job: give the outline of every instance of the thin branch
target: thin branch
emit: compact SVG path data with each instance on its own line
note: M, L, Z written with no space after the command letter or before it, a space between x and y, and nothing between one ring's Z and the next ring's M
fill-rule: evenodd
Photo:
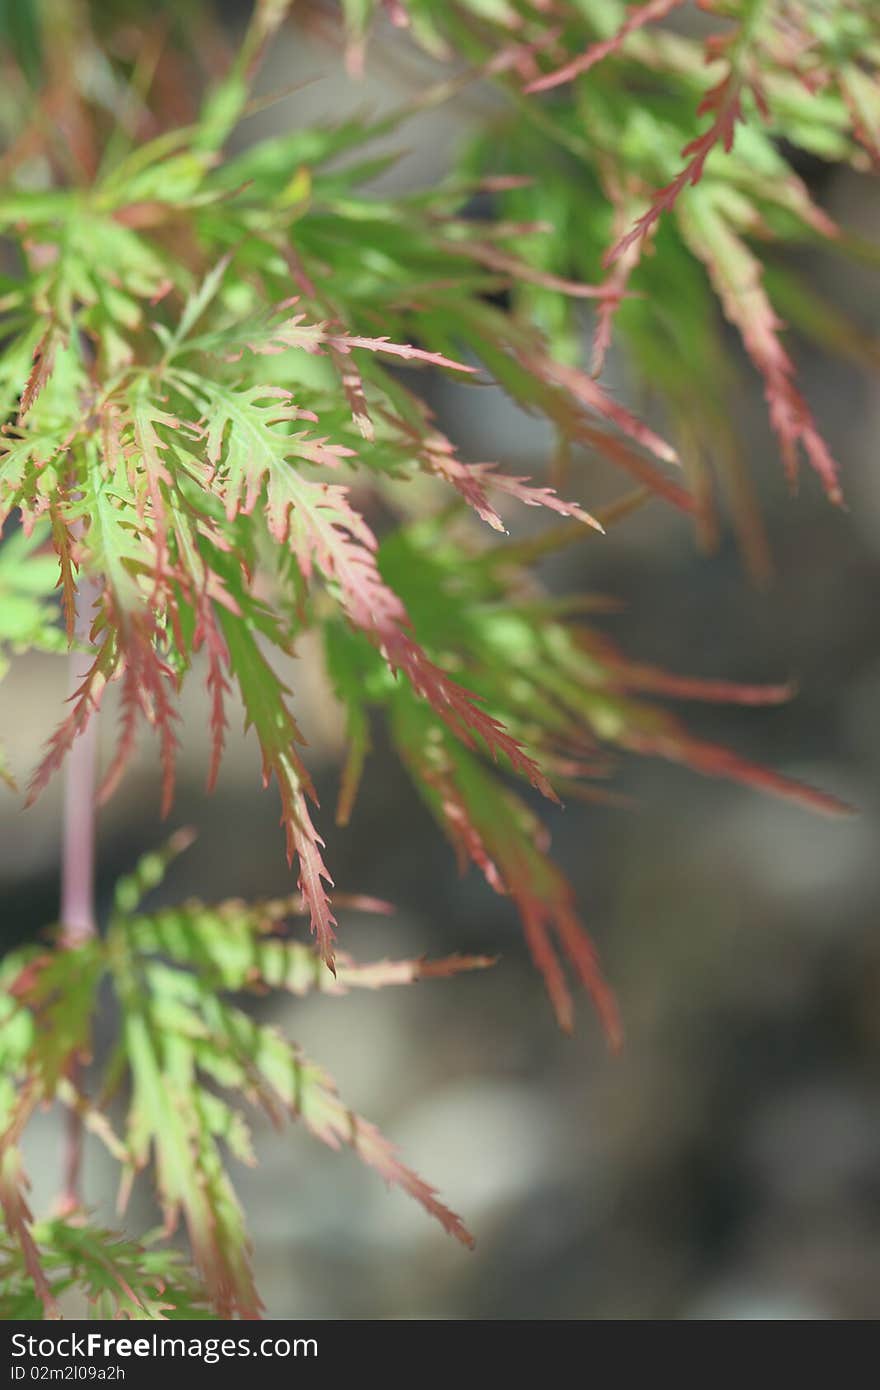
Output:
M97 932L94 899L95 826L95 800L98 718L95 710L73 745L67 763L62 832L62 873L60 918L62 947L71 949L81 945ZM80 649L79 644L87 644L98 589L93 580L81 578L76 596L75 638L77 642L69 657L69 691L74 695L91 666L90 652ZM82 1115L76 1110L71 1110L67 1117L63 1162L63 1184L60 1206L64 1214L77 1209L80 1203L83 1132ZM75 1072L69 1080L77 1085Z
M95 934L94 893L95 791L97 751L97 710L74 743L68 756L63 813L61 911L62 945L69 947L78 945ZM92 618L92 611L98 591L93 581L81 578L76 595L75 637L78 644L87 644ZM75 694L88 673L93 660L90 652L74 648L69 657L69 693Z

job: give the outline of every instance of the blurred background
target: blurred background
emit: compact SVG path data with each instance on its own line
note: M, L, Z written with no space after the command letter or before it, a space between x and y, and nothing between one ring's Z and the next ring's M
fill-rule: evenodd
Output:
M494 970L397 991L260 1005L335 1075L346 1101L378 1123L477 1234L476 1252L467 1255L400 1193L390 1192L349 1153L332 1154L295 1127L276 1133L256 1119L260 1167L237 1175L255 1239L257 1278L273 1318L871 1318L880 1316L880 853L880 640L880 479L876 467L880 396L875 380L795 344L804 387L843 471L848 511L832 509L809 479L796 499L786 494L757 379L733 404L766 515L777 575L765 591L751 586L730 540L712 557L698 555L688 523L653 503L598 541L556 557L543 572L549 586L613 596L622 606L600 623L629 653L676 671L746 680L797 680L799 696L781 709L689 709L693 729L842 796L860 811L840 823L657 763L623 763L616 785L636 800L633 810L573 805L549 817L557 857L570 877L621 1004L628 1039L622 1057L610 1059L585 999L574 1039L559 1035L511 907L473 873L458 878L452 855L395 763L378 748L349 829L331 827L342 726L305 645L289 673L325 812L321 820L338 888L392 899L398 911L386 920L341 913L341 945L359 958L472 950L501 957ZM116 798L99 816L100 902L106 908L114 878L178 824L195 824L200 839L170 874L162 898L256 896L291 891L274 794L261 791L255 747L234 727L217 794L206 799L207 734L201 692L195 681L185 693L179 797L170 824L160 824L156 752L146 743ZM251 123L251 134L394 104L419 87L425 63L382 30L359 82L347 77L340 52L315 32L288 28L263 75L265 88L310 82ZM57 916L61 784L53 785L26 814L12 796L0 797L0 918L5 945L34 936ZM515 474L540 471L550 440L497 394L462 390L443 380L428 386L443 427L469 458L495 458ZM15 770L26 774L57 719L67 682L63 660L21 658L0 688L0 721ZM442 177L489 94L473 89L465 98L406 125L407 155L386 178L398 190ZM822 168L819 196L835 217L874 240L880 231L880 194L866 180ZM880 335L880 303L869 273L819 259L807 269L828 295ZM39 1210L58 1185L60 1119L38 1115L26 1145ZM102 1150L89 1150L86 1197L112 1225L114 1195ZM591 507L609 488L584 457L573 472L569 493ZM137 1193L130 1224L154 1221L146 1192ZM105 751L113 745L113 704L101 727ZM610 384L626 389L619 364L610 363Z

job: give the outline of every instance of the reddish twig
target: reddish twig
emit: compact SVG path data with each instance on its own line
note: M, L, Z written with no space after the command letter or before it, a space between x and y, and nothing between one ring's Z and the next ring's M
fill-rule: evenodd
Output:
M97 752L97 713L95 709L72 747L67 763L62 830L62 872L60 922L62 948L74 948L81 945L96 934L94 897L95 825L95 795ZM73 1108L67 1118L63 1163L64 1176L60 1205L62 1212L69 1212L79 1207L83 1139L82 1116ZM99 591L93 580L81 578L77 590L74 634L77 644L88 644L93 608ZM78 645L71 650L69 661L69 687L71 696L79 689L90 668L92 656ZM76 1084L75 1074L70 1078Z

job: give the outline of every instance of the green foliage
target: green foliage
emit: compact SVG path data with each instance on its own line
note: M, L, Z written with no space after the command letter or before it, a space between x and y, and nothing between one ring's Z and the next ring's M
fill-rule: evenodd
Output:
M250 1166L255 1160L246 1111L258 1106L275 1122L300 1117L308 1130L333 1148L348 1145L387 1181L412 1195L460 1241L472 1242L462 1222L398 1156L378 1130L341 1103L332 1080L273 1026L257 1022L234 998L278 988L300 996L315 990L330 994L445 977L493 964L485 956L356 964L348 955L339 955L334 978L311 945L288 937L286 923L306 910L301 896L249 905L236 901L209 906L197 901L148 914L140 911L142 897L159 884L169 861L191 841L190 834L177 834L162 854L150 853L115 889L115 909L105 935L66 950L31 948L5 960L0 1012L4 1115L0 1199L12 1241L0 1280L9 1308L44 1306L49 1313L68 1289L84 1291L102 1316L112 1298L117 1316L160 1316L164 1298L180 1316L189 1316L195 1286L171 1249L141 1257L138 1248L77 1218L32 1224L16 1141L36 1104L57 1099L80 1117L121 1165L120 1210L138 1174L152 1166L166 1239L183 1216L204 1295L220 1316L258 1316L261 1304L251 1276L246 1226L226 1166L227 1157ZM103 1113L78 1090L73 1063L91 1054L91 1023L102 980L114 990L121 1016L120 1042L96 1088L103 1105L121 1089L127 1097L123 1130L117 1137ZM387 910L387 905L355 897L350 904L363 910ZM139 1282L129 1276L134 1263Z
M468 1244L468 1230L371 1125L343 1106L329 1077L246 1005L248 995L374 988L485 967L484 956L358 964L336 944L338 910L383 906L335 893L294 707L276 665L307 632L316 633L349 736L336 822L348 823L378 720L458 855L512 901L562 1027L573 1027L574 1003L565 970L591 994L612 1045L621 1040L617 1011L565 878L550 856L535 797L613 799L606 782L619 753L664 757L835 813L839 802L692 736L662 701L699 699L762 705L788 698L789 689L687 679L628 659L586 620L590 602L545 597L532 572L540 557L583 538L590 543L652 495L692 517L705 541L717 533L714 472L722 476L748 565L763 573L767 553L730 419L731 366L721 318L729 319L764 381L769 413L792 482L802 452L834 502L842 498L838 469L798 388L779 313L831 349L876 365L878 349L773 254L804 242L840 254L871 255L816 204L784 151L793 148L865 171L878 161L880 20L868 0L801 6L782 0L721 0L701 6L723 26L716 37L656 25L684 4L655 0L627 11L615 0L360 0L342 5L352 73L364 63L379 12L435 57L466 61L391 116L291 129L255 144L228 140L253 107L252 86L265 47L287 17L286 0L261 0L225 67L201 53L224 46L205 6L138 6L2 5L3 242L0 481L0 676L19 651L77 649L86 673L29 784L32 798L56 772L116 681L122 706L118 744L100 791L112 795L145 721L158 735L165 812L173 805L178 693L195 672L204 676L212 737L209 788L222 758L233 686L258 743L264 782L276 781L298 892L280 901L142 909L184 836L122 880L105 933L72 946L65 936L7 958L0 972L0 1204L5 1215L0 1292L9 1316L54 1315L71 1290L117 1316L260 1315L245 1223L226 1164L254 1161L247 1112L297 1118L331 1148L346 1145ZM93 1226L78 1208L36 1223L28 1209L19 1138L35 1105L57 1101L120 1162L122 1197L149 1170L169 1237L185 1223L195 1272L166 1245L144 1248ZM494 383L550 429L556 488L461 458L415 385L423 371L444 372L470 390ZM495 114L437 188L389 198L371 186L388 161L374 142L477 79L496 84ZM675 444L634 416L598 379L615 333L638 380L658 396ZM110 990L120 1015L120 1036L90 1100L81 1083L99 997ZM639 491L598 512L575 466L599 458L636 479ZM507 540L525 505L565 518L532 538ZM287 920L307 916L313 938L291 938ZM118 1135L107 1114L116 1095L124 1111ZM99 597L83 614L83 578Z
M0 1316L5 1320L38 1320L65 1305L78 1313L81 1300L92 1317L144 1320L204 1319L212 1316L203 1291L193 1277L180 1254L169 1248L158 1250L126 1239L116 1233L91 1226L82 1220L54 1218L34 1224L33 1235L52 1300L47 1303L38 1296L23 1264L20 1246L7 1241L0 1248Z

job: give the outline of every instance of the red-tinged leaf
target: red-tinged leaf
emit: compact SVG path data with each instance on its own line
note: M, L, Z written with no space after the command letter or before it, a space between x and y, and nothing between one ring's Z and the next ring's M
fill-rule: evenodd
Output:
M285 940L273 935L267 940L256 939L246 980L223 978L224 988L283 989L301 998L315 992L332 996L344 996L353 989L375 990L416 983L423 980L452 978L462 973L485 969L497 964L494 957L455 954L439 959L389 959L364 963L356 961L346 952L335 953L336 975L328 973L318 951L305 943ZM182 915L192 931L198 928L197 960L210 960L210 937L233 924L237 929L247 920L249 931L270 932L276 924L262 918L263 905L258 904L251 908L235 901L210 910L190 901L179 914L172 909L166 913L173 929L178 929L171 945L163 934L163 913L144 919L131 919L131 933L140 950L161 951L170 949L175 959L192 963L180 948ZM147 946L141 944L145 931L154 935Z
M770 706L788 702L796 692L796 687L791 684L770 685L752 684L675 675L651 666L625 663L619 671L619 687L626 690L639 690L654 694L692 701L735 704L747 706ZM613 685L616 673L613 667L610 674Z
M584 533L579 526L559 524L544 529L534 536L486 552L485 562L492 567L529 566L545 557L582 541ZM604 531L624 520L651 498L651 492L644 487L625 494L615 502L598 509L596 518ZM585 596L584 600L589 604L590 611L614 611L620 606L617 600L603 596Z
M651 461L633 449L626 441L590 424L584 419L571 426L570 437L580 444L589 448L627 472L652 493L664 499L679 510L689 515L698 512L698 502L693 495L654 466Z
M661 21L683 4L686 0L647 0L647 2L630 9L624 22L612 37L591 45L585 52L563 66L530 82L525 89L527 93L539 93L570 82L622 48L630 34L647 25Z
M840 504L843 500L837 465L817 427L807 403L795 385L795 368L779 337L784 325L775 312L764 287L762 265L741 238L731 229L708 199L694 200L681 217L682 230L691 249L705 265L728 319L738 328L747 353L763 378L770 420L780 444L785 472L792 486L797 479L799 446L819 477L831 502Z
M615 318L618 308L625 297L631 275L638 265L641 255L641 246L637 243L629 247L617 257L608 271L604 286L606 293L597 306L590 367L592 376L597 378L602 372L611 343ZM614 171L604 166L602 172L604 185L615 208L615 227L622 229L626 224L627 201Z
M635 810L640 804L637 798L605 787L593 785L568 779L563 773L555 776L555 784L562 795L568 800L574 800L587 804L621 810Z
M532 370L546 380L562 386L591 411L609 421L625 435L665 463L679 463L678 454L672 446L634 416L623 406L611 398L591 376L575 367L557 362L543 355L526 362Z
M136 678L129 667L127 678L123 679L120 702L119 728L113 756L103 775L96 796L98 804L105 804L113 796L128 766L135 749L141 710L140 693Z
M489 499L488 492L493 489L515 498L526 505L544 507L567 517L575 518L600 532L604 529L597 519L574 503L569 503L558 497L554 489L532 485L529 478L513 477L502 472L492 463L466 464L458 458L451 442L444 435L434 432L419 446L421 460L432 472L455 488L481 518L497 531L506 532L506 527Z
M50 323L34 347L32 368L21 394L17 419L17 424L21 425L25 417L35 404L51 375L54 367L56 352L62 337L55 323Z
M376 541L365 522L350 506L345 487L311 482L290 469L271 472L268 487L268 511L271 530L279 541L288 541L306 580L316 567L338 590L344 610L351 623L370 637L394 672L403 672L416 692L425 699L462 741L472 746L474 735L481 739L494 759L501 755L547 797L556 799L552 788L537 763L491 714L480 708L475 695L450 679L422 650L412 636L408 616L400 597L383 582L375 558Z
M494 760L503 755L515 771L524 777L549 800L558 800L553 788L535 760L526 754L521 744L507 732L502 723L477 705L478 696L455 683L429 659L398 623L383 622L373 628L378 645L392 670L404 672L413 688L439 715L463 743L473 747L473 735L481 739Z
M799 781L742 757L726 747L690 737L679 724L667 716L652 722L651 728L627 727L616 741L631 751L676 762L709 776L727 779L795 802L807 809L834 816L853 815L853 808L833 795L811 787Z
M125 938L140 960L158 956L194 973L201 981L199 988L206 992L281 989L303 998L314 991L338 996L356 988L372 989L415 983L420 980L448 978L461 973L487 968L496 962L491 957L456 954L436 960L421 958L360 963L344 952L337 952L335 976L327 970L319 951L309 943L290 939L279 930L289 917L309 910L302 895L250 904L234 899L211 906L190 898L180 907L160 909L148 915L133 915L123 910L116 920L124 923ZM353 895L341 895L336 903L364 910L388 911L388 905ZM69 1050L65 1047L60 1053L66 1061Z
M528 42L516 41L502 45L477 71L479 75L490 77L499 76L510 71L514 71L523 83L528 83L540 74L536 55L550 51L551 60L556 60L556 55L561 49L560 41L563 31L561 27L545 28L534 41ZM516 17L511 17L507 24L511 31L521 27Z
M597 309L596 326L593 337L590 366L593 377L598 377L604 369L606 358L611 345L615 315L621 299L621 293L607 296ZM609 277L609 288L613 287L618 288L628 277L628 271L624 269L622 257L612 269L613 279Z
M451 442L441 437L432 437L423 447L420 457L432 473L451 485L485 523L497 531L506 534L506 528L501 518L490 502L478 471L474 465L469 465L458 459Z
M556 903L552 921L563 951L571 964L580 983L589 992L610 1048L616 1053L623 1047L623 1031L616 998L603 976L595 947L576 913L573 891L566 882Z
M355 893L335 893L334 902L338 907L373 915L393 915L395 911L394 905L386 900L377 898L371 895ZM298 911L304 912L301 906Z
M288 834L288 862L292 861L294 851L299 861L298 887L309 905L311 928L316 938L322 958L330 970L335 974L334 949L336 920L324 884L334 885L320 853L325 845L313 826L305 797L301 791L292 792L289 779L281 783L283 815Z
M576 635L580 646L601 661L611 686L626 691L640 691L678 699L749 706L770 706L788 702L796 693L796 687L791 683L762 684L737 682L677 675L652 665L630 661L611 641L595 631L581 631Z
M199 603L197 611L197 624L193 639L193 650L205 649L208 663L206 683L211 705L210 725L211 731L211 758L207 782L208 790L213 790L216 784L225 744L225 737L228 724L225 708L225 698L230 692L230 686L226 676L230 663L228 649L218 626L212 606L205 595Z
M506 276L514 283L526 282L577 299L597 300L603 303L610 298L616 300L619 296L613 288L606 285L590 285L558 276L533 265L515 255L486 242L457 239L446 244L446 249L455 254L460 254Z
M308 905L312 931L323 959L332 971L336 921L324 884L333 884L321 854L324 844L311 821L307 799L316 800L313 785L295 746L305 742L284 700L289 692L272 671L247 627L227 611L219 614L229 656L230 666L238 681L245 709L247 724L253 726L261 746L264 786L275 776L280 792L289 864L296 857L299 864L299 888Z
M174 726L178 716L173 702L174 674L157 650L152 630L146 627L144 617L138 614L121 631L121 667L122 681L120 734L114 756L99 788L98 801L106 802L116 788L129 762L134 749L138 720L141 715L157 730L160 748L160 761L162 772L161 815L168 816L173 801L176 753L178 742Z
M447 979L462 973L489 968L497 963L495 958L486 956L472 956L456 954L443 958L431 960L424 957L410 960L388 960L366 963L358 963L340 954L337 958L338 969L337 982L341 992L350 987L377 989L393 985L403 985L429 979Z
M602 976L595 949L578 917L572 887L550 859L535 846L527 853L522 842L505 845L490 831L489 846L499 867L508 892L517 907L534 961L544 977L557 1019L564 1031L572 1032L574 1019L572 1001L550 935L555 933L560 947L572 966L579 982L589 992L611 1049L618 1051L622 1044L622 1029L614 995Z
M70 698L72 711L52 735L42 759L29 781L26 804L30 806L62 764L74 741L83 731L100 704L106 684L117 673L118 661L115 642L111 634L104 639L89 669L79 687Z
M605 266L610 266L631 247L643 241L650 234L661 217L675 206L680 196L687 187L696 185L702 177L706 161L714 149L720 145L728 152L733 148L736 126L742 118L740 77L731 72L705 96L698 109L698 115L714 109L716 114L711 126L703 133L684 147L681 155L687 161L679 174L669 183L654 193L649 208L636 221L630 231L618 240L605 257Z
M610 1046L618 1050L623 1039L615 998L602 977L593 945L578 919L572 887L545 851L543 828L522 801L464 751L429 736L419 721L401 707L395 725L398 747L416 782L464 862L471 860L485 871L490 864L492 886L511 897L517 909L532 958L543 977L559 1026L568 1033L574 1028L574 1004L559 958L559 949L568 958L578 980L592 998Z
M434 426L433 415L423 401L411 396L410 401L420 418L422 429L402 416L386 410L383 414L398 434L408 441L414 453L428 471L449 484L464 498L482 520L501 533L506 533L505 525L490 503L476 466L468 464L459 459L454 444Z
M31 1233L32 1216L25 1194L28 1183L23 1170L20 1153L14 1143L4 1141L0 1155L0 1201L8 1233L21 1250L25 1268L34 1285L35 1292L42 1303L46 1318L57 1319L60 1314L44 1271L36 1244Z
M404 756L423 788L430 793L441 822L456 853L459 871L463 873L472 862L482 873L490 887L502 896L507 892L504 881L489 851L464 797L450 774L448 765L442 760L438 761L436 752L428 754L425 749L420 757L417 749L406 746L403 750Z
M602 523L576 504L567 502L558 497L554 489L535 485L527 478L511 476L496 470L493 464L470 465L471 470L488 486L506 494L529 506L546 508L566 517L575 519L604 534Z
M362 437L370 441L374 439L375 433L364 391L362 377L353 358L331 347L330 355L339 376L342 387L352 413L352 418Z
M607 429L606 421L644 441L644 446L664 460L676 457L670 445L650 431L616 403L586 374L555 362L547 355L546 344L539 333L508 320L490 307L482 306L477 311L471 304L466 323L472 323L481 336L481 353L497 381L516 403L526 400L540 409L557 428L562 440L584 446L632 475L646 487L685 513L694 513L696 500L682 487L656 468L650 459L633 447L633 441ZM606 417L597 422L595 412ZM491 346L495 342L502 344L497 350Z
M347 1144L390 1185L398 1187L409 1194L431 1215L436 1218L447 1232L468 1247L474 1246L474 1239L457 1214L440 1202L434 1189L400 1161L394 1147L375 1126L350 1110L339 1098L333 1081L328 1075L300 1054L296 1054L298 1075L297 1090L297 1111L311 1133L335 1150Z
M476 368L451 359L440 353L418 348L412 345L396 343L385 337L365 337L340 331L328 322L308 323L303 312L276 323L267 323L258 334L251 335L245 346L253 353L273 355L294 348L299 348L311 354L331 353L345 357L354 349L358 349L467 373L476 372ZM299 302L297 297L279 306L279 310L287 309Z
M395 343L384 337L375 338L352 335L335 335L327 339L328 346L343 354L357 348L380 354L397 357L407 361L417 361L430 365L467 373L475 373L477 368L446 357L442 354L418 348L412 345Z
M73 642L76 620L76 573L78 566L73 553L73 536L61 513L57 500L53 500L49 507L53 545L59 560L59 576L56 587L61 590L61 601L68 644Z
M402 600L382 579L376 560L377 541L362 516L352 508L346 487L309 480L286 461L302 447L297 437L281 433L275 425L292 417L285 392L283 404L263 406L263 398L276 393L263 387L248 391L216 394L217 411L208 426L209 453L217 468L219 487L230 520L241 509L253 509L265 483L267 516L270 532L278 542L289 546L307 583L317 569L334 589L350 622L370 637L394 672L402 671L419 694L427 700L462 740L470 744L477 735L494 758L504 755L513 768L553 800L554 792L538 765L490 714L480 708L474 695L450 679L415 642ZM306 830L310 861L314 861L315 845ZM261 734L264 757L267 744Z
M574 1007L570 991L556 951L551 941L548 929L549 918L545 909L539 904L535 904L529 896L517 895L515 899L519 912L526 943L534 965L543 979L558 1026L565 1034L572 1035L574 1028Z

